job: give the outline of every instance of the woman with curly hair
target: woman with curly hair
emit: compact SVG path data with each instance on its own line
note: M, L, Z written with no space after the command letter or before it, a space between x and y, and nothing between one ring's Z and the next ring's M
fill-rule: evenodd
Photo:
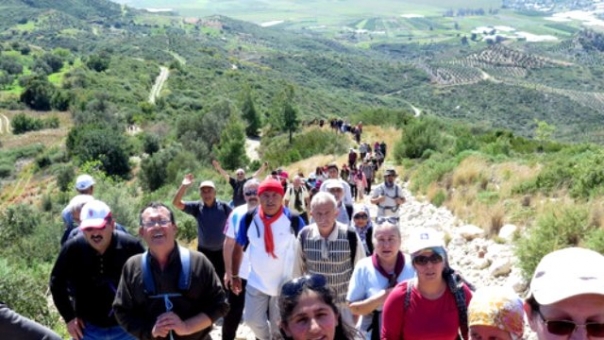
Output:
M297 278L287 282L282 287L278 302L281 319L279 333L275 335L275 339L296 340L308 339L343 340L356 340L359 336L354 327L344 322L339 314L335 301L335 295L327 284L327 279L322 275L314 274Z

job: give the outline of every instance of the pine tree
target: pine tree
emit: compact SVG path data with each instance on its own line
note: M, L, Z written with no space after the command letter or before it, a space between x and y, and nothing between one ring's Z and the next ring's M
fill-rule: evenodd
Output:
M245 128L239 117L236 115L231 115L226 125L221 134L220 143L215 148L214 152L217 158L225 169L235 169L244 167L249 163L249 159L246 154L245 145Z
M256 137L260 134L258 132L261 125L260 118L255 108L254 103L252 97L251 91L248 87L245 91L241 112L242 110L242 117L247 123L245 130L246 135L250 137Z
M289 134L289 144L291 144L293 133L297 131L299 125L298 112L294 105L294 99L295 93L293 85L287 85L285 89L279 95L273 104L273 107L269 116L268 121L272 135L277 132L284 132Z

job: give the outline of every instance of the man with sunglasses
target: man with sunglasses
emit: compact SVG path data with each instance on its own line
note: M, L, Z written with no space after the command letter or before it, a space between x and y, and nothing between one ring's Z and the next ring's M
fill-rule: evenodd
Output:
M245 289L250 266L248 254L244 253L241 263L238 269L238 274L235 279L241 279L241 286L236 289L233 285L233 269L232 267L233 251L236 244L236 237L239 227L240 222L247 212L255 209L259 203L258 191L259 183L256 179L252 178L245 183L243 187L244 196L247 203L237 207L233 210L227 221L225 228L225 240L223 250L223 255L225 263L225 274L224 278L225 290L232 290L228 294L228 299L230 307L229 313L224 318L222 329L222 340L231 340L235 339L237 329L242 317L245 299Z
M113 314L112 304L119 281L123 266L131 256L144 252L142 244L134 237L128 234L115 231L115 224L109 207L102 201L94 200L84 205L80 213L80 227L82 234L66 242L62 248L52 271L50 281L50 288L55 305L67 325L67 331L74 340L99 339L103 336L113 339L134 339L119 326Z
M373 191L371 197L370 202L377 205L378 208L377 217L385 217L398 216L398 210L400 205L404 204L406 200L403 194L403 190L395 181L397 174L395 169L389 168L384 171L384 182L376 187Z
M235 177L230 176L221 166L217 160L213 160L212 163L215 169L228 181L231 186L233 190L232 202L234 207L246 204L246 202L243 191L243 187L246 182L251 179L256 177L266 169L267 165L265 161L262 165L251 177L246 178L244 169L240 168L235 171Z
M535 271L530 284L530 293L524 304L525 309L531 329L535 331L539 340L560 339L584 340L604 339L604 256L597 252L587 249L574 247L558 250L548 254L542 258Z
M201 201L183 201L182 199L186 191L193 182L193 174L186 174L172 202L175 207L196 218L198 229L198 239L197 250L205 255L213 265L221 281L223 280L225 271L224 267L223 250L223 246L225 237L223 232L228 217L232 210L228 204L216 198L216 188L213 182L208 180L201 182L199 186Z

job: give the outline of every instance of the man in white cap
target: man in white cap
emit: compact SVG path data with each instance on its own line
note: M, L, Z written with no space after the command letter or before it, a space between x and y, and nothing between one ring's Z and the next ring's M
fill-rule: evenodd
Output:
M344 202L345 190L342 184L342 181L333 179L328 179L323 183L322 187L324 187L328 193L332 194L336 200L337 204L336 208L338 213L337 214L337 221L344 224L349 225L351 220L354 209L352 204L348 204Z
M205 255L213 265L219 278L223 281L225 272L223 254L223 246L225 238L224 229L228 217L231 213L232 209L226 202L216 199L216 188L213 182L208 180L202 181L199 186L200 195L201 201L183 201L183 197L186 191L191 185L194 179L192 174L186 174L172 202L174 207L196 218L198 229L198 242L197 249Z
M539 340L554 339L604 339L604 256L597 252L582 248L573 247L555 251L544 256L539 263L530 282L530 293L524 304L525 311L531 328L536 333Z
M67 330L73 339L98 339L102 337L114 339L133 339L118 324L113 314L112 304L122 271L122 267L131 256L145 252L142 244L134 237L128 234L115 232L115 222L112 216L110 208L102 201L94 200L84 205L80 214L82 234L72 239L68 240L62 248L53 268L50 280L50 288L55 305L67 325Z
M68 238L73 229L78 226L78 221L74 219L73 214L74 207L77 205L81 205L93 199L94 186L95 182L93 178L90 175L84 174L76 178L75 188L78 194L72 198L68 204L63 210L61 214L65 228L65 230L61 239L61 245L63 245Z

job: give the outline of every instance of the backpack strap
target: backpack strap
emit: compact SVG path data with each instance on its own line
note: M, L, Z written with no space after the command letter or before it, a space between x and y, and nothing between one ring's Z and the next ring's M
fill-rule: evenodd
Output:
M353 205L351 204L345 204L346 211L348 215L349 219L352 219L353 215Z
M179 290L184 291L188 290L190 288L191 280L191 253L189 249L179 246L178 245L181 264L181 273L180 271L178 286Z
M459 286L453 293L458 311L459 323L459 329L460 333L458 336L459 339L463 340L463 336L468 333L468 327L467 310L465 293L463 287L464 286Z
M178 247L181 264L181 269L178 282L178 290L185 291L190 288L191 280L191 253L189 249L179 246ZM142 255L141 262L143 281L145 292L149 295L156 295L156 289L150 265L150 255L148 251L145 251Z
M144 287L146 294L151 295L155 295L155 286L150 266L149 256L150 256L148 251L145 251L142 255L141 259L141 263L143 278Z
M247 212L246 213L244 217L245 225L245 231L246 235L257 211L257 208ZM245 251L249 245L249 239L248 242L244 245L243 250Z
M415 281L413 280L409 280L408 282L407 280L407 285L405 294L404 305L404 309L406 312L410 306L412 290L412 283Z
M367 231L365 239L366 241L367 247L369 251L370 254L369 255L373 254L374 246L373 247L372 236L373 232L373 228L371 225Z
M355 264L356 253L357 245L357 236L356 231L352 230L347 230L347 238L349 243L350 253L350 258L352 267L354 268Z

